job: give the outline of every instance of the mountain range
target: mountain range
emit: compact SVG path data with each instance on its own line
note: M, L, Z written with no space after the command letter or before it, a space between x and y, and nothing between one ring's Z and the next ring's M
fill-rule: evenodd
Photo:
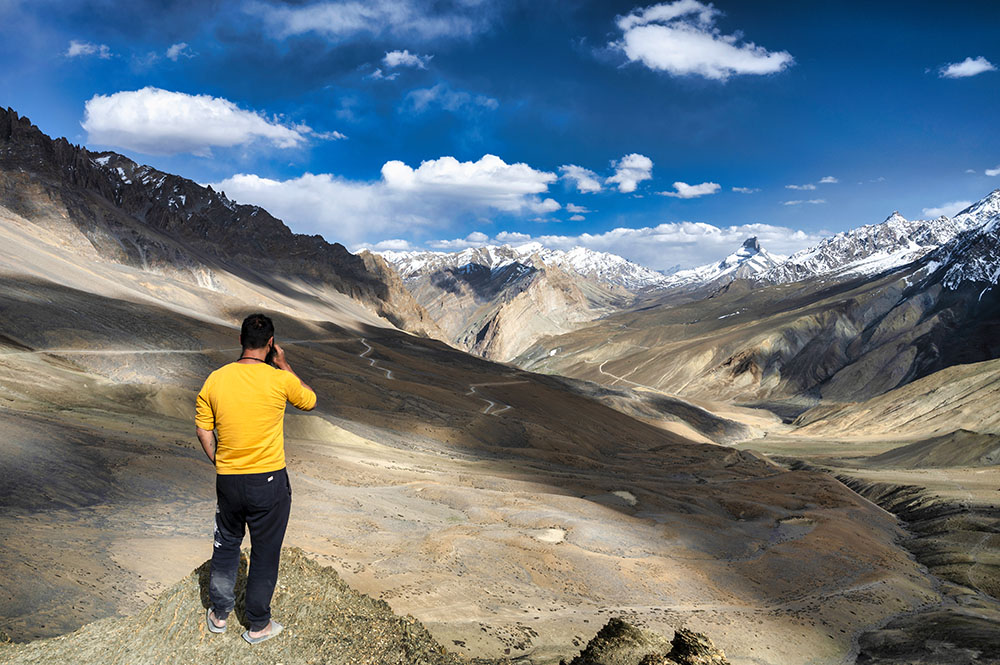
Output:
M619 312L656 309L700 301L734 284L737 291L774 284L830 284L875 277L903 268L947 245L964 231L981 227L993 204L990 197L951 218L909 221L895 211L880 224L862 226L822 240L818 245L786 257L769 253L754 236L721 261L664 275L611 254L578 247L568 251L546 249L539 243L485 246L454 252L382 252L382 257L399 272L407 288L443 330L446 339L458 347L494 360L512 361L544 336L562 335Z
M853 276L871 276L909 264L950 241L957 235L980 222L978 216L966 210L951 218L943 216L933 220L908 221L897 212L893 212L886 220L879 224L862 226L825 239L816 246L796 253L756 277L763 282L785 283L821 277L836 279L847 279Z
M946 237L955 229L965 229L939 246L921 246L893 233L903 224L894 215L883 225L842 234L808 255L832 257L837 247L850 257L845 270L829 270L830 262L815 262L794 281L758 279L733 281L709 297L675 306L667 302L613 315L571 333L541 340L515 361L522 366L605 382L638 384L682 395L734 399L746 402L848 400L874 396L955 364L988 360L1000 355L999 301L992 287L997 276L999 189L948 222L934 220L921 238ZM905 262L914 251L922 258ZM859 269L879 264L878 270Z

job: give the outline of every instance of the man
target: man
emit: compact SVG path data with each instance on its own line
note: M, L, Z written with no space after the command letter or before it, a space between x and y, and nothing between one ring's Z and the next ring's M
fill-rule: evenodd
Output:
M217 505L209 590L210 606L206 613L207 628L214 633L225 632L227 615L234 609L234 589L245 525L250 529L251 551L246 593L246 616L250 628L241 635L250 645L275 637L283 627L271 619L270 604L276 582L281 546L287 525L291 502L291 490L285 466L283 435L283 419L286 400L301 410L313 410L317 396L291 369L280 346L274 343L274 327L270 318L262 314L252 314L243 321L240 337L242 352L239 359L216 370L208 377L196 399L196 433L208 457L216 466ZM273 353L274 368L266 360Z

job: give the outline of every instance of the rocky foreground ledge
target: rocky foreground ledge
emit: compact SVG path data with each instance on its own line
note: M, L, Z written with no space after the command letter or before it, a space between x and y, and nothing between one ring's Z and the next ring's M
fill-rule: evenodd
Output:
M0 633L0 663L51 665L98 663L105 665L157 665L173 663L320 665L351 664L388 665L441 665L510 663L506 660L465 660L443 648L415 618L395 615L388 604L352 590L334 571L311 560L299 548L284 548L272 607L276 617L287 627L279 638L251 647L241 640L247 559L244 554L237 583L237 611L231 616L227 632L218 636L207 631L205 624L209 562L204 563L136 616L99 620L67 635L22 644L10 643ZM613 618L569 665L729 665L722 654L704 636L680 628L672 641Z

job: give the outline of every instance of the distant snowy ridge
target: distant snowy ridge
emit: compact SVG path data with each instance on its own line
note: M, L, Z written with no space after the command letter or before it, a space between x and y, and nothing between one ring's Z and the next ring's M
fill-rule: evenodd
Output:
M953 217L969 229L951 243L942 247L930 257L932 270L945 269L942 284L953 291L966 282L994 285L1000 283L1000 189L996 189L985 198Z
M931 220L908 221L897 212L893 212L884 222L874 225L866 225L826 238L814 247L795 253L779 265L759 275L758 280L773 283L787 283L818 277L837 277L870 276L909 264L950 241L975 222L969 217L960 214L950 219L944 216Z
M728 282L737 279L748 279L763 273L779 265L786 257L772 254L761 247L756 237L750 237L738 250L721 261L686 270L680 270L667 277L664 286L671 288L699 286L722 281Z
M535 260L611 285L620 286L630 290L689 288L741 279L756 280L765 283L789 283L815 278L841 279L874 275L901 267L934 253L935 270L949 264L945 285L952 289L964 281L997 283L1000 277L1000 191L996 191L951 218L943 216L932 220L907 220L895 211L880 224L866 225L826 238L815 246L785 257L767 252L755 238L748 239L737 251L720 261L666 275L634 263L616 255L577 247L569 251L547 249L537 242L518 245L493 245L452 252L420 251L385 251L380 254L407 280L438 270L480 265L495 270L516 263L532 265ZM951 246L961 240L961 249Z
M663 286L669 278L658 272L629 261L617 255L576 247L568 251L547 249L537 241L520 245L493 245L466 249L459 252L415 251L385 251L380 253L385 260L394 266L404 280L414 279L428 273L446 269L456 269L471 265L479 265L495 270L517 263L531 265L536 261L607 284L633 290Z

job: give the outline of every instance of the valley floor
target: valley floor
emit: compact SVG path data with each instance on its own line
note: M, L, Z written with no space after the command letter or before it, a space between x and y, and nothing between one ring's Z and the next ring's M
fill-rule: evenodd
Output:
M833 439L781 433L738 445L762 452L792 468L820 470L830 474L858 493L901 520L906 533L900 542L935 577L940 598L914 611L903 613L859 637L859 663L924 663L1000 663L1000 489L1000 470L993 463L979 436L966 435L895 440L874 436ZM978 465L954 466L947 464L979 457L987 458Z
M492 366L448 369L435 345L367 335L328 335L295 348L307 380L338 401L313 415L288 415L287 459L293 486L293 513L286 542L335 567L352 586L420 619L440 642L467 656L524 657L526 662L548 663L575 651L613 615L667 634L682 625L710 635L735 663L822 663L850 661L861 633L892 616L938 601L932 581L893 542L899 536L892 520L873 507L849 499L834 479L809 471L789 472L753 456L681 440L608 410L599 415L620 433L605 452L578 453L599 444L582 439L567 449L553 429L551 451L525 446L523 433L540 402L548 414L581 412L561 385L556 392L550 379ZM122 384L93 373L108 360L99 353L37 353L12 349L0 361L3 376L4 476L15 480L4 489L0 529L5 545L0 554L2 630L21 640L64 633L98 617L136 613L157 594L209 557L214 473L198 447L186 412L194 391L186 387ZM428 388L414 388L416 378L450 387L444 400L470 420L456 429L427 409ZM195 371L228 360L228 346L176 357ZM114 361L139 374L162 362L151 354L123 354ZM383 408L361 405L355 377L368 384ZM485 401L510 407L497 416ZM473 445L468 434L494 443Z

